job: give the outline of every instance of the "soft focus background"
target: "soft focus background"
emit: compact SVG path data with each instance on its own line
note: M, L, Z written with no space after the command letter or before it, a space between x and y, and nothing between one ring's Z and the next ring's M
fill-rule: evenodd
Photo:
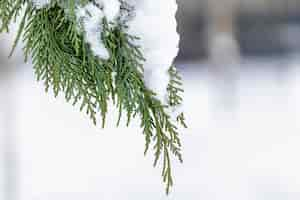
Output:
M169 198L165 196L160 177L160 169L152 169L152 156L143 157L144 140L139 128L133 124L130 128L115 128L113 123L115 116L111 115L108 127L104 130L93 126L84 114L80 113L60 97L56 99L51 95L44 92L43 85L36 83L31 64L24 64L20 48L11 60L6 59L16 30L0 36L0 199L11 200L160 200L168 199L179 200L300 200L300 88L300 0L179 0L178 29L182 36L181 51L176 62L185 80L185 107L189 128L181 132L184 145L184 165L174 163L175 187Z

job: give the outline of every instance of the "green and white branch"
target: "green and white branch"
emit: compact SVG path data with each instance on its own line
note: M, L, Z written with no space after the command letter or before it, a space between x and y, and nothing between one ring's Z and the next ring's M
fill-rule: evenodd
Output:
M170 79L167 90L168 94L168 99L167 103L161 101L151 89L146 86L144 79L144 64L146 60L137 41L141 38L128 34L126 24L120 23L112 23L103 18L101 26L103 30L99 36L102 40L110 56L106 59L102 59L95 55L86 41L84 31L80 31L76 17L76 6L83 6L91 1L86 0L82 1L73 0L63 1L51 1L47 7L37 8L30 0L0 0L0 10L1 32L9 30L9 26L23 12L22 18L16 40L13 46L13 51L19 40L23 40L25 60L31 59L37 79L45 85L46 91L53 90L55 96L63 92L65 99L75 105L80 104L80 110L86 112L95 125L100 121L104 128L108 109L108 103L111 99L119 112L119 119L116 124L120 124L122 116L126 117L128 127L133 118L140 117L140 125L145 138L145 155L153 147L155 158L154 163L156 167L161 160L162 166L162 176L166 186L166 192L169 193L173 183L171 160L172 155L182 162L181 144L178 129L180 125L186 127L183 113L179 113L174 120L170 111L180 106L183 100L181 96L183 91L181 79L176 69L172 66L169 71Z

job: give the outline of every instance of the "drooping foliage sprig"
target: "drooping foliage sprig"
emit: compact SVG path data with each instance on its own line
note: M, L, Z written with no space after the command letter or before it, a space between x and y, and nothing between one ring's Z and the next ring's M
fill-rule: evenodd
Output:
M104 31L101 36L110 54L110 58L106 60L99 59L93 55L88 44L84 41L84 37L78 28L75 18L75 0L63 1L64 5L68 5L71 12L67 13L62 7L60 1L52 1L50 6L38 10L30 1L22 0L0 0L0 32L9 31L9 25L23 12L22 18L13 49L15 48L19 40L23 39L25 59L32 58L32 62L37 79L44 83L46 91L53 90L55 97L63 92L66 100L74 105L80 104L80 110L86 112L95 125L100 120L104 128L108 107L108 103L111 99L119 111L118 125L120 124L122 116L126 116L128 126L134 117L140 117L140 125L146 140L145 155L152 145L155 157L154 166L162 162L162 176L166 186L166 190L168 194L173 183L171 164L171 155L174 155L182 163L181 144L178 129L178 125L186 126L183 112L177 117L177 121L173 120L168 110L173 107L179 106L182 102L181 78L175 68L171 67L169 71L171 78L168 89L169 97L168 105L164 105L161 101L156 98L156 94L145 86L143 74L143 66L144 58L139 46L134 45L134 41L140 39L126 33L124 24L111 25L104 18L103 23Z

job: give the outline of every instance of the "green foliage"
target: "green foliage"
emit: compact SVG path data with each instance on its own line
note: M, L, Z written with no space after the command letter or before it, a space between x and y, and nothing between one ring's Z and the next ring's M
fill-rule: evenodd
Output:
M168 103L171 108L175 108L182 105L183 103L182 93L184 93L184 90L182 89L183 85L182 83L182 79L180 75L174 66L171 66L169 70L170 77L170 81L167 88L169 96L169 101ZM185 118L184 113L180 113L177 117L176 119L183 127L187 128L187 126L185 122Z
M124 110L126 110L128 125L131 118L139 115L141 119L141 127L145 136L146 142L145 155L153 141L154 145L155 157L154 165L155 167L162 156L163 162L163 168L162 173L163 179L167 186L166 190L168 194L170 189L173 184L171 168L170 153L173 153L182 163L182 158L180 150L181 145L177 128L172 122L171 118L165 111L166 106L156 99L155 95L153 92L146 88L143 79L143 71L142 64L144 60L138 46L133 45L131 41L138 39L124 33L120 27L110 29L109 26L105 25L107 34L105 38L106 46L110 49L112 57L109 62L111 63L116 74L115 83L115 87L118 100L117 105L120 111L120 116Z
M125 114L128 126L133 118L140 117L141 121L140 125L143 131L146 143L145 155L152 145L155 157L154 166L162 161L162 176L166 186L166 190L168 194L173 184L171 165L171 155L175 156L182 163L181 146L177 124L166 111L170 107L176 107L182 103L181 92L181 79L175 69L171 66L170 71L171 80L168 88L169 96L169 105L164 105L157 99L155 94L145 86L143 74L143 65L144 59L139 47L132 44L139 38L126 34L124 25L111 26L104 20L104 32L102 36L106 46L110 53L110 59L106 61L99 59L93 55L89 47L84 41L84 36L78 32L77 23L73 17L74 13L73 7L75 0L68 0L71 16L66 14L64 9L57 4L38 10L28 3L19 29L14 47L23 34L25 58L31 57L35 73L38 80L44 83L46 91L53 90L55 96L61 93L65 94L65 99L75 105L80 104L80 111L85 111L95 125L100 118L103 128L108 110L108 101L112 99L119 112L119 119L116 125L120 125L120 120ZM8 30L8 25L17 16L24 4L25 0L0 0L0 19L2 23L1 31ZM185 126L183 113L176 118L179 123Z
M0 21L1 25L0 28L0 32L7 31L9 30L9 25L13 20L15 23L16 18L18 17L20 13L22 8L26 2L26 0L1 0L0 5Z

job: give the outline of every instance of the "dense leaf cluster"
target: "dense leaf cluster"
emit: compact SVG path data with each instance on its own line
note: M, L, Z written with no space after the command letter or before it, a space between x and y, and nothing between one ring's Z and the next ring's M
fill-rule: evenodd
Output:
M78 30L73 10L75 0L64 1L71 11L67 14L60 4L52 3L48 8L37 9L29 2L25 0L0 0L0 11L1 31L8 31L9 25L20 14L23 6L25 10L13 49L21 37L24 43L24 51L26 60L31 57L37 79L43 82L47 91L51 88L56 96L61 92L65 95L65 99L75 105L80 104L80 111L85 111L95 124L100 119L104 128L108 107L108 103L111 99L119 110L118 126L123 115L126 117L128 126L133 118L140 117L142 128L146 143L145 154L152 145L155 153L155 167L161 159L162 163L162 174L168 194L173 183L171 167L171 153L182 162L181 146L177 124L185 126L183 113L177 117L178 124L171 117L166 110L170 107L174 107L182 104L181 91L181 80L174 67L170 68L171 81L168 88L169 96L169 105L164 105L157 99L155 93L146 88L143 78L143 66L144 58L138 47L132 43L139 38L126 34L123 24L111 26L104 20L104 32L102 36L106 46L111 56L109 60L101 60L94 56L88 46L84 41L84 37Z

